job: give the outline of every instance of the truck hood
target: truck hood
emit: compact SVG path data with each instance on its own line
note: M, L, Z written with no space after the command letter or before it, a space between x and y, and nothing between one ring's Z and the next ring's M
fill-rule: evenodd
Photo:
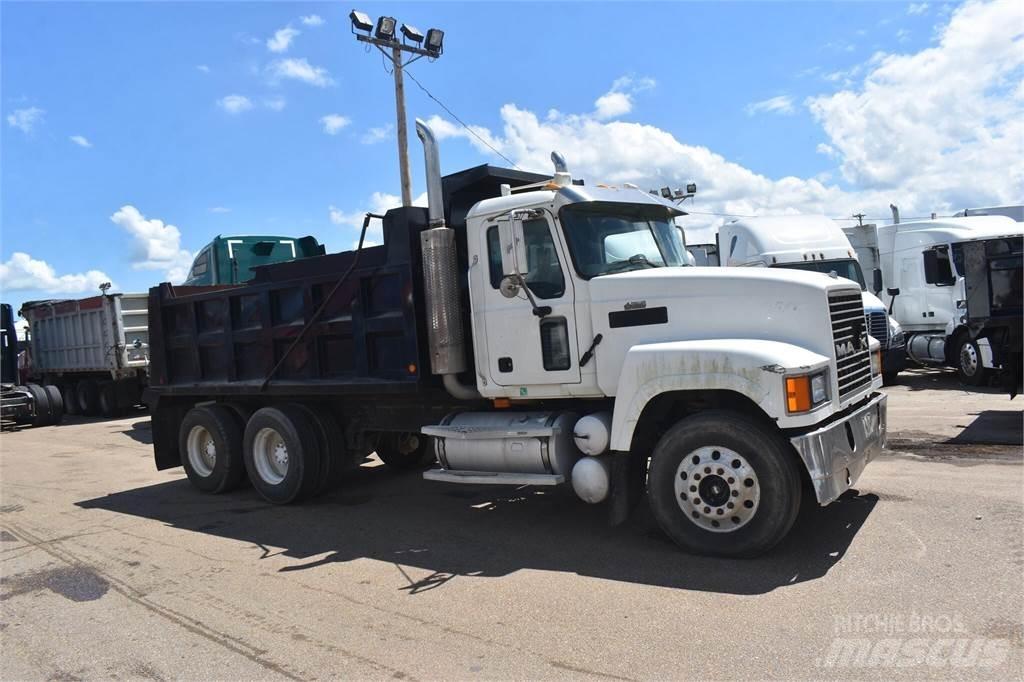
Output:
M595 334L602 334L601 354L606 360L625 353L636 344L706 339L755 339L789 343L830 358L835 356L828 302L829 292L842 291L861 296L860 286L848 280L810 272L761 268L694 268L657 268L596 277L589 281L591 323ZM614 383L618 378L600 377L601 382ZM602 368L615 364L601 363Z

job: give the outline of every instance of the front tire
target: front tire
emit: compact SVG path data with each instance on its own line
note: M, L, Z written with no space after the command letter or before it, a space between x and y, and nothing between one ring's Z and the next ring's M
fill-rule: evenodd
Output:
M962 335L958 344L955 358L957 374L961 383L971 386L982 386L988 383L988 370L984 367L979 346L975 340L970 339L967 335Z
M777 434L744 415L728 412L711 412L684 418L666 432L653 451L648 477L648 492L653 515L667 535L685 550L699 554L732 557L753 557L770 550L787 534L796 519L801 504L801 486L796 457Z
M27 383L25 386L33 400L35 416L32 421L32 426L37 427L48 425L52 423L52 410L48 394L44 387L34 383Z

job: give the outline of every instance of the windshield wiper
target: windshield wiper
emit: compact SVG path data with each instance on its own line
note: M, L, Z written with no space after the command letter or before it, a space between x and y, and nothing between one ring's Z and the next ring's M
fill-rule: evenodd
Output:
M649 268L661 267L659 264L653 263L642 253L638 253L625 260L619 262L612 265L601 274L610 274L627 270L635 266L641 266Z

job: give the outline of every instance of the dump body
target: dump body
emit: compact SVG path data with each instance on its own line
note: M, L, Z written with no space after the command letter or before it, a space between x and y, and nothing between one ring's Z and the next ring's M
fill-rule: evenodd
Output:
M149 363L148 354L149 338L147 312L147 296L143 294L111 294L76 300L45 301L25 303L20 312L28 321L31 334L29 344L33 377L45 377L81 373L107 374L112 380L145 373Z

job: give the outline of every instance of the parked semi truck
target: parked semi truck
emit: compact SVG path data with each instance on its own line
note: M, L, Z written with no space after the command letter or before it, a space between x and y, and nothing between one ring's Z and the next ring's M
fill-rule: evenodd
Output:
M896 382L898 373L906 367L904 335L900 326L887 312L881 300L869 290L862 267L850 242L837 223L824 215L791 215L738 219L720 226L713 240L707 233L707 229L697 233L687 230L688 248L695 249L688 243L691 236L702 237L703 242L715 242L703 246L704 252L712 255L707 264L734 267L765 267L835 274L857 283L860 288L868 333L881 343L883 380L886 385ZM868 271L874 281L881 277L880 270L874 269Z
M996 370L1013 393L1021 378L1021 249L1023 230L1021 224L1003 215L977 215L971 216L844 228L863 261L881 270L882 278L874 287L884 297L890 313L906 331L908 356L918 364L954 366L961 381L970 386L987 384L990 374ZM978 256L969 270L964 256L969 252Z
M325 254L325 248L312 236L297 237L254 235L223 236L219 235L197 253L184 284L193 286L243 283L251 280L253 268L262 265Z
M18 356L21 349L17 333L12 305L4 303L0 305L0 426L7 428L26 423L35 426L58 424L62 421L64 410L62 398L56 387L28 383L22 386L18 363Z
M425 147L429 208L401 207L383 215L384 245L259 268L248 286L212 288L161 285L150 290L151 384L146 396L153 412L154 455L158 470L181 465L196 488L217 494L248 478L258 493L272 503L291 503L323 491L373 450L390 466L409 467L436 461L423 478L451 483L549 486L570 485L583 501L606 504L611 522L621 522L646 488L655 517L668 535L687 551L745 557L769 550L789 531L803 500L829 505L854 484L864 468L884 447L886 416L878 343L868 338L859 286L847 280L801 272L684 267L684 244L673 222L680 209L637 188L576 185L557 154L553 178L482 166L442 178L434 135L420 120L417 132ZM714 307L730 310L728 315L708 316Z

